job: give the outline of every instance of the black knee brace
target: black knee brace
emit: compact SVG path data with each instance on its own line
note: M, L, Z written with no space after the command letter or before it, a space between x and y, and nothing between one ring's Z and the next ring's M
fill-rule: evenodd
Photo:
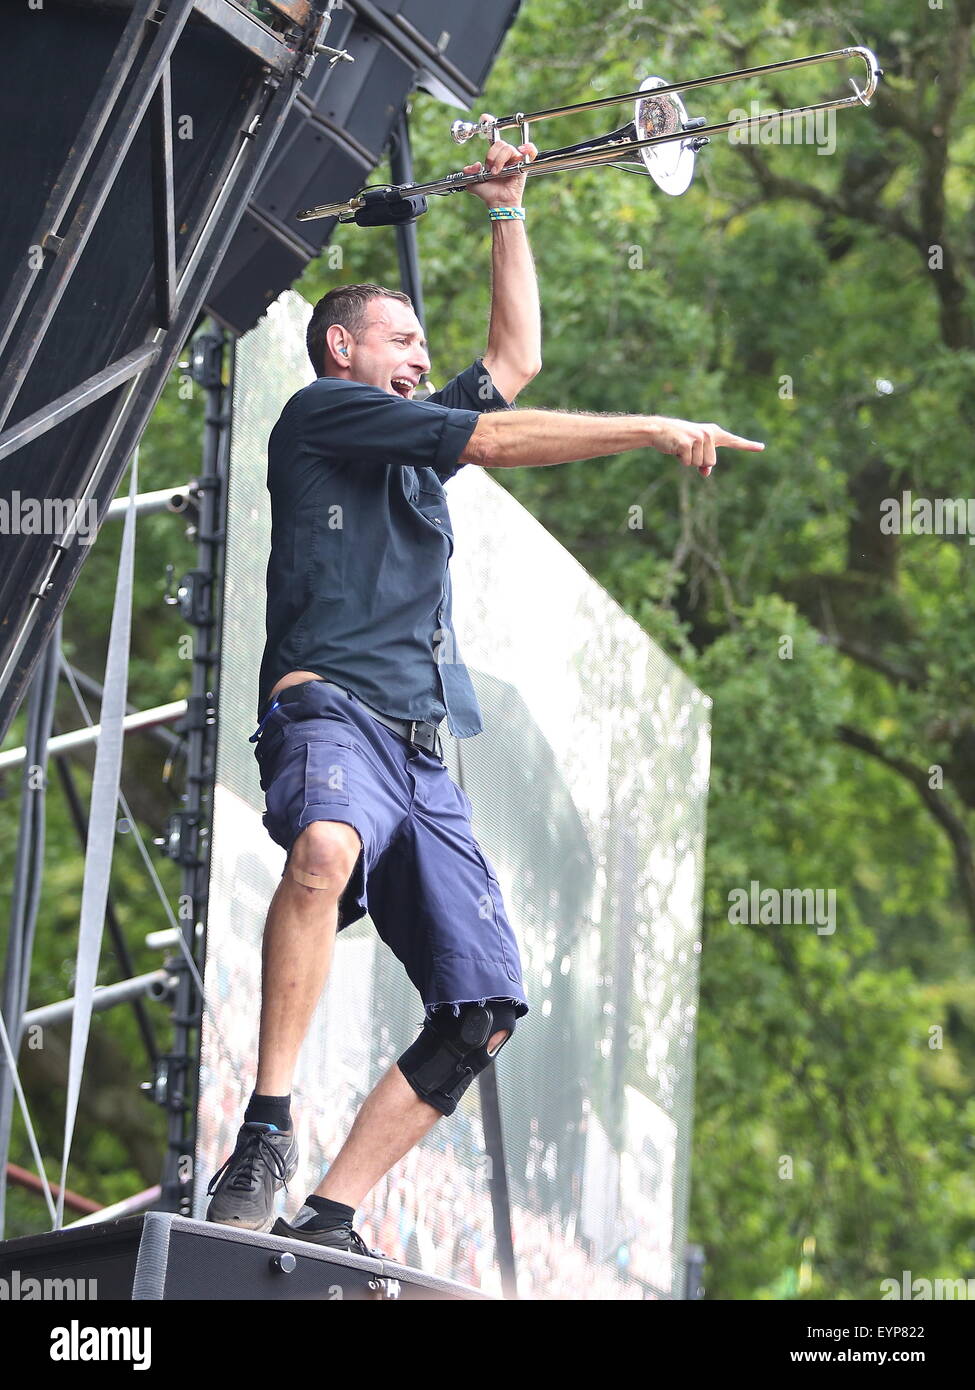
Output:
M487 1051L487 1045L495 1032L506 1030L509 1038L515 1027L516 1013L513 1005L501 1000L489 1000L486 1005L464 1004L458 1017L447 1010L438 1012L433 1019L427 1019L419 1037L398 1060L398 1066L411 1086L421 1098L447 1115L451 1115L474 1077L494 1060L507 1038L498 1045L493 1054Z

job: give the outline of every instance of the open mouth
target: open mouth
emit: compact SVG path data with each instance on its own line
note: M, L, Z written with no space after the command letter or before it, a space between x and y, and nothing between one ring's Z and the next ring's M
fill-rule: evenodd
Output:
M415 384L412 380L405 378L395 378L391 380L392 388L397 394L406 399L409 399L414 389Z

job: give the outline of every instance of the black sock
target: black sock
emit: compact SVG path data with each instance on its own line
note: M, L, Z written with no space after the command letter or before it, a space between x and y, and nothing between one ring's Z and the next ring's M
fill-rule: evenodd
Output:
M245 1111L244 1122L261 1122L275 1125L280 1130L289 1130L293 1127L290 1112L291 1095L279 1096L270 1096L260 1095L255 1091L252 1095Z
M303 1207L292 1224L312 1230L322 1230L346 1222L353 1222L355 1215L355 1208L317 1195L309 1195L306 1199ZM313 1215L308 1215L309 1208Z

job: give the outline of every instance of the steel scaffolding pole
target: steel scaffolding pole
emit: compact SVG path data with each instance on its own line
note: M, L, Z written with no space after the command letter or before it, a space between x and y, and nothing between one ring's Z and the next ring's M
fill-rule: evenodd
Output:
M197 565L179 587L180 611L194 629L192 686L183 727L187 742L184 809L171 818L166 851L182 868L181 900L191 902L191 914L180 919L185 951L165 963L177 979L173 1016L174 1033L171 1053L162 1059L162 1071L157 1080L157 1092L169 1115L167 1149L163 1167L159 1208L188 1216L192 1212L200 1056L200 1030L203 1002L185 956L191 955L202 977L205 954L205 927L208 905L214 780L216 761L226 527L227 485L231 420L234 340L220 328L199 333L192 346L190 374L206 393L202 470L196 484L200 494Z

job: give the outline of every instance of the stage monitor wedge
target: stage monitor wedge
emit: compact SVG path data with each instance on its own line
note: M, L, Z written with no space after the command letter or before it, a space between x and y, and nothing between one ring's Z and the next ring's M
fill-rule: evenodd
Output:
M293 1301L484 1300L487 1296L475 1288L382 1258L373 1258L290 1239L152 1211L118 1220L71 1225L59 1231L0 1242L0 1273L9 1297L16 1301L73 1297L72 1303L108 1301Z

